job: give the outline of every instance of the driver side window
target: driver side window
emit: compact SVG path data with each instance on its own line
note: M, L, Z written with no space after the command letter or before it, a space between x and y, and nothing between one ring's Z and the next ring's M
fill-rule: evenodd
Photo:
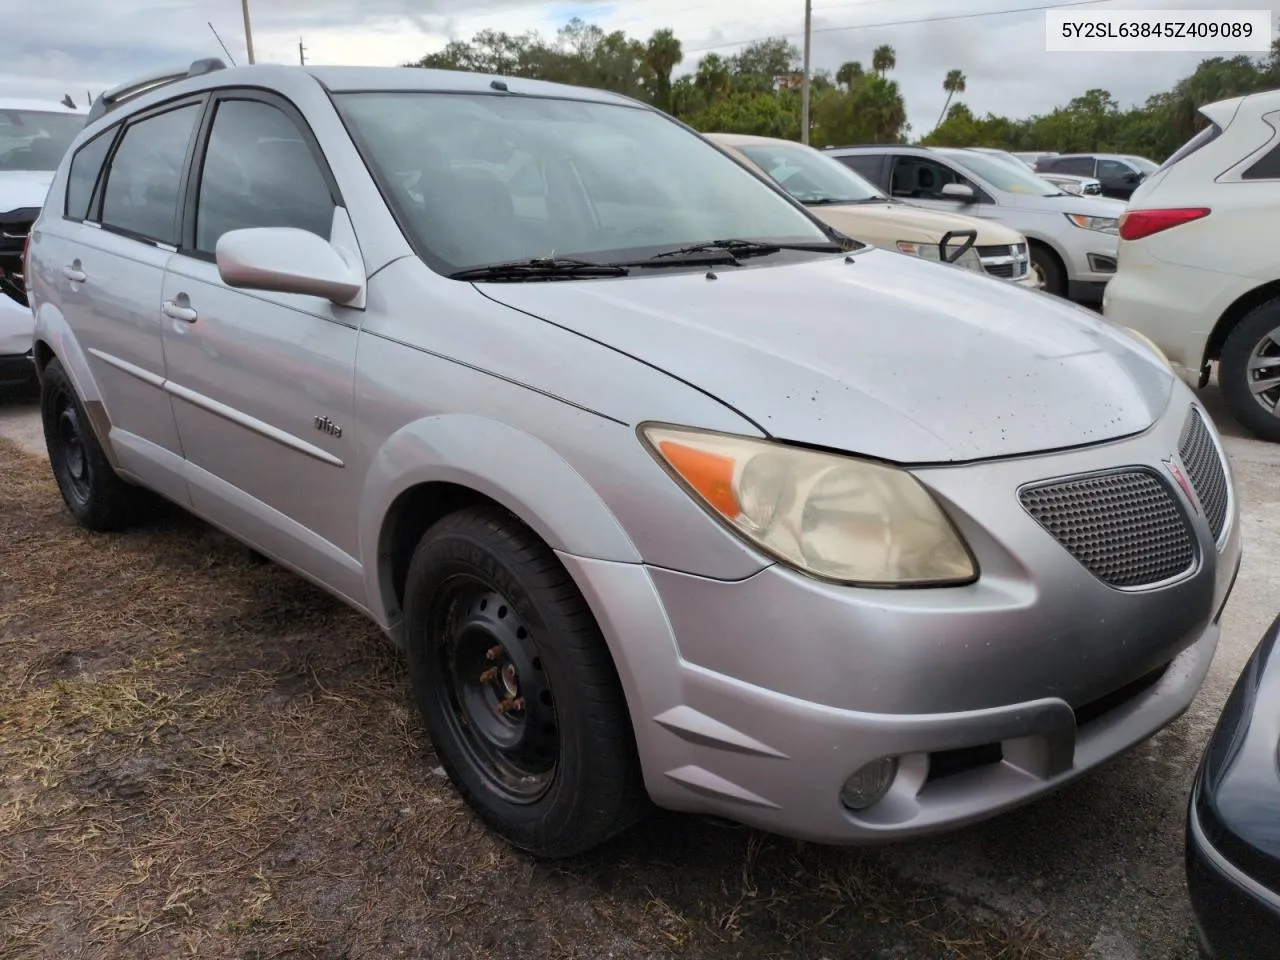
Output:
M325 177L295 121L279 109L260 100L225 100L218 103L201 172L196 215L196 250L212 254L221 235L229 230L258 227L291 227L305 229L329 240L335 204Z
M967 184L977 192L977 187L951 169L927 158L913 157L903 157L895 160L891 177L892 196L903 199L948 200L942 193L942 188L949 183Z

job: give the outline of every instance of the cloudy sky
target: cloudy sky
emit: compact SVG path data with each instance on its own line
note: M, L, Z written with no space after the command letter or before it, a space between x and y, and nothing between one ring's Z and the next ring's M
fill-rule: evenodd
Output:
M933 128L945 98L940 82L948 69L959 68L967 75L968 91L963 98L975 111L1020 116L1045 111L1094 86L1106 88L1124 105L1143 100L1192 70L1202 55L1186 53L1045 53L1045 13L1041 10L943 20L935 18L989 13L1041 5L1052 0L813 0L813 62L833 70L848 58L869 63L872 50L883 42L895 46L898 65L893 75L903 89L914 134ZM785 34L800 43L804 0L291 0L250 0L256 60L297 63L299 37L306 45L308 63L395 65L441 48L449 39L465 39L486 26L516 33L534 29L548 36L574 16L642 38L661 27L672 27L683 43L687 59L676 72L691 71L708 50L731 55L744 41ZM40 16L6 17L0 93L58 99L67 92L77 101L137 74L204 56L223 55L207 22L211 22L238 63L246 62L240 0L43 0ZM1258 0L1108 0L1083 9L1159 10L1264 7Z

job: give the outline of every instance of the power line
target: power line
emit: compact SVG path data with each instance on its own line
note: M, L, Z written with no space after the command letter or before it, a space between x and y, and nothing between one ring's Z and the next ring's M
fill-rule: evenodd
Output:
M1110 0L1066 0L1066 2L1058 2L1017 8L961 14L951 14L883 22L854 24L841 26L813 28L812 33L826 33L967 19L1014 14L1019 13L1096 4L1110 2ZM716 50L778 38L784 38L802 36L802 32L787 32L699 47L685 48L685 54Z

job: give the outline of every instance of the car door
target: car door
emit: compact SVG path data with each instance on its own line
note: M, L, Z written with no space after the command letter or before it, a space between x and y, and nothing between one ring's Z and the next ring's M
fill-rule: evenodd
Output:
M1108 158L1100 158L1097 165L1097 177L1102 185L1102 191L1105 196L1128 200L1141 181L1141 175L1137 169L1122 161Z
M355 241L331 171L302 116L286 100L264 92L221 90L210 105L192 167L184 212L182 246L167 268L163 282L163 338L179 436L185 453L192 505L196 511L274 557L357 602L362 595L355 512L348 507L358 500L359 480L347 466L354 438L346 431L351 421L355 356L361 311L314 296L236 289L222 282L215 259L217 241L226 231L260 227L294 227L330 239L336 223L348 247Z
M71 328L99 390L111 428L111 443L123 470L178 502L186 503L182 456L172 405L165 389L166 368L161 329L160 303L165 267L177 248L180 195L205 98L197 97L170 102L128 118L123 125L87 142L73 158L65 220L53 228L51 252L57 259L55 300Z

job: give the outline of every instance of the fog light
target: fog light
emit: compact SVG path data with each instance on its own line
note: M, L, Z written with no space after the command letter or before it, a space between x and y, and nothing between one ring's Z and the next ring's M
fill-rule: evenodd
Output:
M872 806L884 797L892 783L896 774L898 765L897 757L885 757L871 762L858 769L845 781L840 794L841 804L852 810L863 810Z

